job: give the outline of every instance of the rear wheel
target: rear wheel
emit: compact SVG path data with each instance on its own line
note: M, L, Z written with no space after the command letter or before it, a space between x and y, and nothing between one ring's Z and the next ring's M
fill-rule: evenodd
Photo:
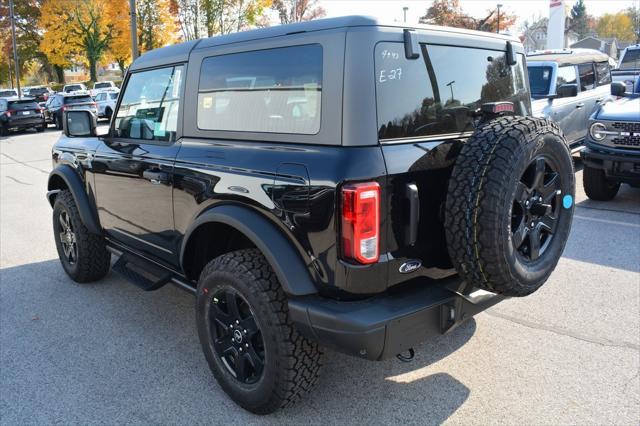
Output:
M583 171L583 185L587 196L591 199L599 201L608 201L614 198L617 194L621 183L608 180L603 170L589 167L585 165Z
M110 107L106 107L105 110L105 117L109 120L110 120L112 115L112 111Z
M0 124L0 136L7 136L9 135L9 131L5 124Z
M40 133L45 131L46 125L41 126L37 127L36 126L36 131Z
M535 291L546 281L560 258L570 231L573 211L574 184L573 165L569 149L558 127L547 120L521 117L501 117L480 127L462 148L450 178L446 206L445 226L449 253L454 266L467 282L484 289L510 296L525 296Z
M110 268L110 253L106 250L105 239L101 236L90 233L82 221L72 195L68 190L63 190L56 197L53 212L53 227L56 246L62 266L67 274L76 282L83 283L99 280L107 274Z
M266 414L292 404L315 385L319 376L322 354L316 343L309 340L298 334L288 316L287 300L273 271L261 253L255 248L228 253L213 260L202 271L198 285L196 315L198 332L205 356L214 375L226 393L241 407L258 414Z

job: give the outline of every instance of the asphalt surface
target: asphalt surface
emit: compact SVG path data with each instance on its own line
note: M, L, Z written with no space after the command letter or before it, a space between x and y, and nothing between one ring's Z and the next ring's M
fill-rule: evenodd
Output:
M51 228L51 209L45 199L47 175L51 168L50 149L60 133L51 129L43 134L28 132L0 139L0 423L4 425L31 424L227 424L231 423L342 424L452 423L458 424L640 424L640 190L624 186L616 200L606 203L587 201L581 187L581 172L576 176L579 185L574 225L564 256L549 281L531 297L508 300L479 315L453 332L416 347L416 359L409 364L393 360L378 363L363 361L332 352L326 354L324 372L317 389L297 406L262 418L243 411L227 398L211 375L199 345L194 322L193 297L171 286L146 294L111 272L103 281L88 285L75 284L65 275L57 259Z

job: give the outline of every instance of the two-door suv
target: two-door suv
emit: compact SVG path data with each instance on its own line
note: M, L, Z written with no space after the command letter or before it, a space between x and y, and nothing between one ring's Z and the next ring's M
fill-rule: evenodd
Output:
M53 148L54 167L48 185L55 239L63 268L77 282L97 281L109 272L111 254L119 257L113 268L147 291L170 282L196 295L196 324L207 362L224 391L243 408L265 414L294 402L317 382L323 348L331 348L366 359L378 360L399 355L409 359L417 343L453 329L464 320L507 297L529 295L541 286L555 268L569 233L573 213L574 173L568 146L559 128L545 119L529 118L531 106L523 47L514 39L487 33L426 26L417 28L381 24L366 17L346 17L281 26L193 41L148 52L134 61L127 73L107 135L96 137L95 117L88 111L71 110L64 113L64 134Z

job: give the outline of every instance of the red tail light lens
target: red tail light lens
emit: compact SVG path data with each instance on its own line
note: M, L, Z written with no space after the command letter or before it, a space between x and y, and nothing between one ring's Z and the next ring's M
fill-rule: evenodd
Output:
M16 114L16 111L14 110L7 110L6 112L6 116L8 117L12 117L11 116Z
M380 185L374 182L348 184L342 187L342 218L341 222L342 238L342 247L344 257L362 264L370 264L379 261L380 227Z

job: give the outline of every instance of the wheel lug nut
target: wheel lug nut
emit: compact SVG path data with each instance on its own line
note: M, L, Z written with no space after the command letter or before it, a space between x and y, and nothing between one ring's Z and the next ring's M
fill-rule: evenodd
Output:
M241 348L240 346L239 351L242 352L243 350L242 346Z
M249 345L248 342L247 344L246 342L245 347L247 347L248 349Z
M245 329L243 330L244 334L247 334L247 330Z
M239 320L236 320L236 324L239 324Z

